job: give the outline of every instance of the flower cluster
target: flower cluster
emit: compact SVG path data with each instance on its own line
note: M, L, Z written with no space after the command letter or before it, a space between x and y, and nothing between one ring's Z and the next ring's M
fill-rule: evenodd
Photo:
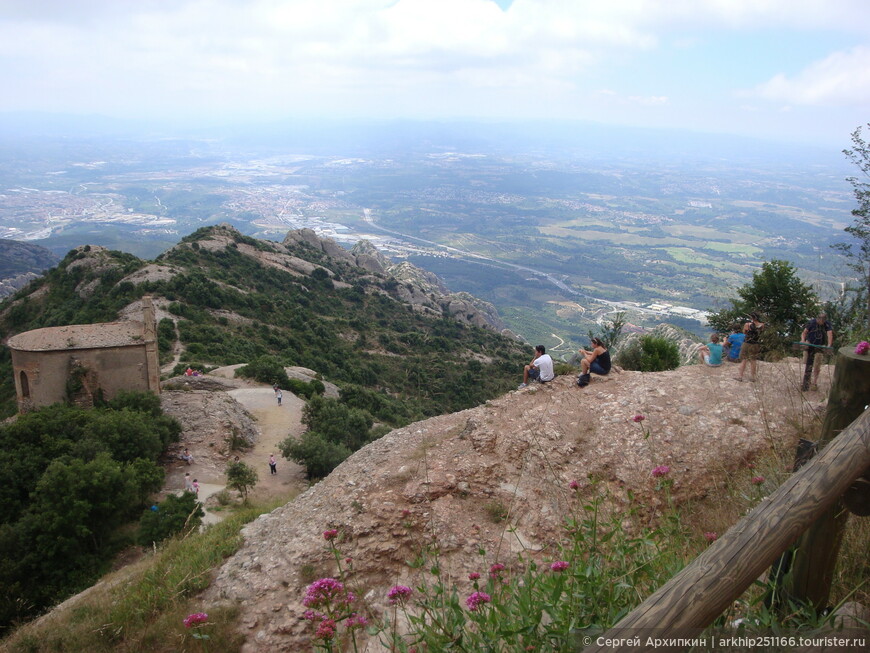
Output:
M491 596L483 592L477 591L470 595L466 600L466 605L470 611L475 612L483 605L491 601Z
M202 623L206 623L208 619L208 614L199 612L201 613L195 613L188 616L183 621L184 626L189 629L194 626Z
M412 593L412 589L409 587L401 585L395 585L388 593L389 604L392 605L403 604Z
M858 355L864 355L870 352L870 344L866 341L860 341L857 345L854 352Z
M317 639L329 640L333 639L336 633L337 626L334 620L327 618L320 623L316 631L315 636Z
M303 605L309 608L315 608L347 605L355 601L356 597L352 592L346 590L344 584L337 580L332 578L322 578L309 585L306 590L306 594L303 600Z
M564 561L556 561L550 564L550 570L556 572L561 572L565 570L570 566L568 562Z
M480 579L481 575L477 572L470 572L468 576L469 580L475 581L476 580Z
M505 569L505 565L498 563L494 563L490 568L489 573L490 577L495 579L500 577L500 572Z
M670 466L664 465L660 465L652 470L651 475L656 478L663 477L669 474L671 470Z
M323 537L326 541L330 541L337 537L338 533L338 529L329 529L323 532Z
M637 423L641 422L645 420L645 416L641 414L637 414L632 418L633 422Z
M704 537L707 541L707 542L711 543L717 540L719 535L715 532L704 532Z
M751 481L753 484L758 485L762 484L766 481L765 480L764 476L756 476L752 477Z
M572 490L577 490L581 487L580 486L579 482L576 480L572 480L569 484L569 488Z
M347 629L350 630L357 628L362 628L368 625L368 619L364 616L357 613L352 613L345 622Z

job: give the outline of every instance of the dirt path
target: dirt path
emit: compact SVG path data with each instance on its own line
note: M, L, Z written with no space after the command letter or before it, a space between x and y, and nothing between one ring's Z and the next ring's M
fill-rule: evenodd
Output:
M258 483L249 493L249 498L260 501L267 501L276 497L288 497L305 490L307 486L304 467L283 458L277 445L289 435L299 436L304 430L301 420L305 402L288 391L283 392L282 403L279 407L273 388L265 385L246 383L244 387L227 390L227 394L244 407L255 421L259 431L258 438L251 449L238 454L239 460L251 466L258 474ZM191 450L195 455L195 462L191 467L177 462L167 476L166 491L179 493L184 485L184 473L189 472L199 483L199 499L206 507L205 524L218 523L222 518L224 512L209 510L217 505L208 499L225 488L225 460L210 456L204 447L196 448L192 446ZM235 366L213 370L211 375L233 378ZM277 461L277 474L271 474L268 463L270 454L274 454Z
M252 449L240 456L241 460L257 470L259 481L250 496L260 499L266 499L281 495L285 495L294 490L304 490L307 486L304 468L296 463L285 459L281 455L277 445L289 435L300 436L304 429L301 422L302 412L305 402L288 391L283 392L282 406L278 406L274 391L270 387L266 386L231 390L227 393L246 408L256 420L261 432L258 440ZM273 453L278 461L276 474L271 476L267 459Z

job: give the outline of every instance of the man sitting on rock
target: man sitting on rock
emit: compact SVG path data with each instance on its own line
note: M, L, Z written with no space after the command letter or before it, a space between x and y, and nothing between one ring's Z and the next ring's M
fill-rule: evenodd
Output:
M552 358L546 353L544 345L537 345L535 348L535 357L529 364L524 367L523 383L517 389L525 388L530 381L537 380L542 383L546 383L553 380L555 376L553 362Z

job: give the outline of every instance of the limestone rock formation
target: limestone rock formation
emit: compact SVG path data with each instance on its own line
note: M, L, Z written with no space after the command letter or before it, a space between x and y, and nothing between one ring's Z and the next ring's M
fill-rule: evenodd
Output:
M420 571L407 563L437 545L442 579L457 584L460 594L473 591L467 576L472 571L485 573L491 563L516 564L516 555L556 560L565 516L582 513L582 506L591 496L606 496L605 511L621 514L635 508L645 520L654 521L667 510L668 502L699 498L737 475L754 476L751 462L777 439L777 447L791 447L796 436L783 427L788 423L817 423L824 393L803 401L798 390L800 364L795 360L759 364L759 382L751 386L734 381L729 369L694 366L658 373L625 372L597 378L585 389L576 388L573 377L559 377L552 383L509 394L473 409L433 418L395 430L354 454L322 481L290 503L245 526L243 547L226 561L203 598L204 604L227 602L240 606L246 653L265 650L309 650L315 629L303 616L305 587L317 578L337 575L336 561L322 534L328 529L339 530L333 543L346 558L349 580L371 614L380 615L389 609L386 594L393 584L417 587ZM670 496L658 488L650 470L660 465L669 466ZM642 426L632 418L639 413L645 416ZM728 403L709 400L728 395ZM575 491L568 486L575 479L580 487Z

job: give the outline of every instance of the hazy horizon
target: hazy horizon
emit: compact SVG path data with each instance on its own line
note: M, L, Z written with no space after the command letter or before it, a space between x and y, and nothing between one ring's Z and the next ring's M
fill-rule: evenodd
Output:
M6 0L0 20L0 113L5 119L19 112L171 125L177 128L275 124L292 120L381 120L507 122L578 122L612 127L673 130L815 145L838 151L848 146L851 132L868 121L865 107L870 106L870 4L859 0L776 0L686 1L623 0L607 4L585 0L296 0L143 0L134 4L112 1Z

